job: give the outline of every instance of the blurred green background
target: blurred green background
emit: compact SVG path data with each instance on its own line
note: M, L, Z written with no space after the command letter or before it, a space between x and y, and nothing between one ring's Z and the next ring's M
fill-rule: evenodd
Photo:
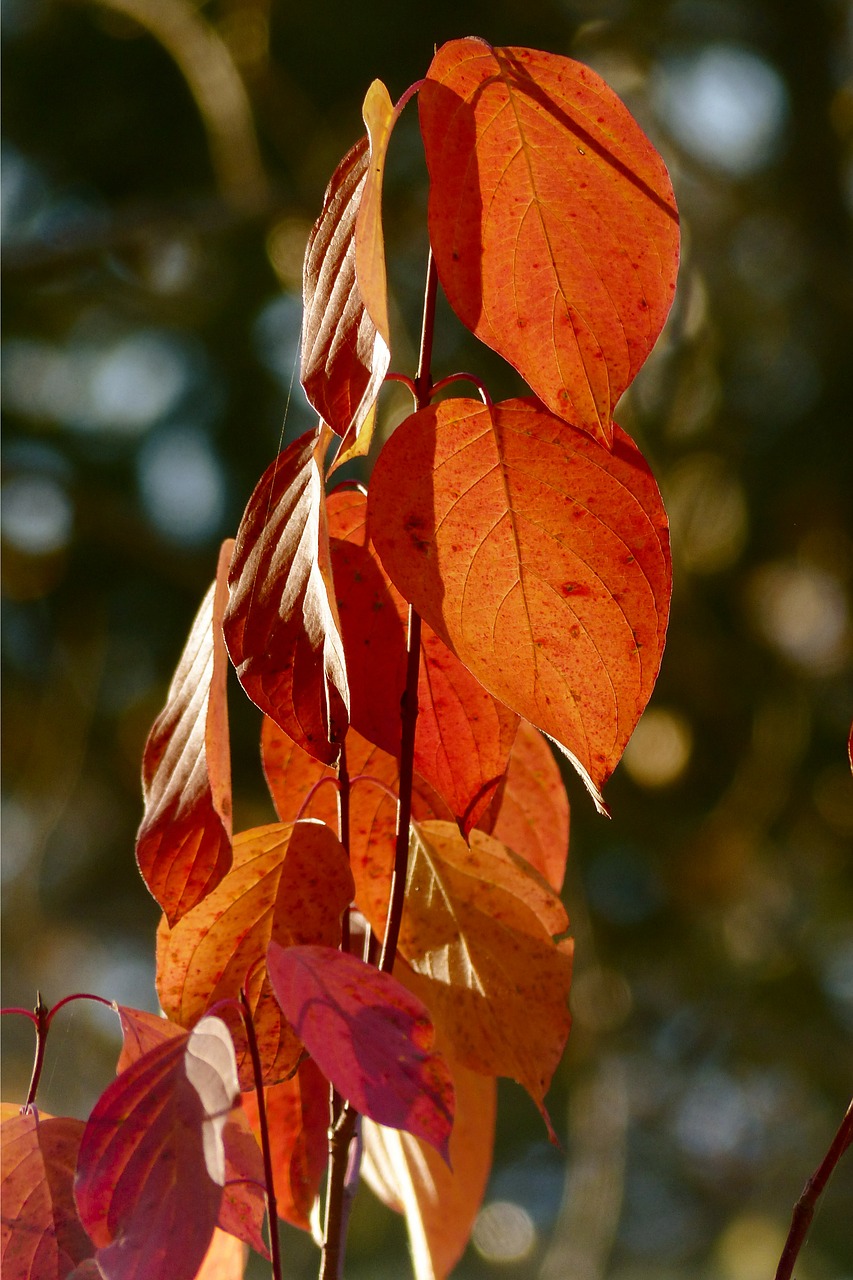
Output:
M3 147L3 956L4 1004L28 1006L82 989L153 1009L153 936L158 914L134 868L141 750L224 536L232 535L256 478L285 441L313 424L294 374L299 340L301 252L333 167L361 132L360 99L377 75L395 98L428 67L434 44L465 34L567 54L591 64L622 95L666 157L683 214L684 250L678 300L662 340L616 415L653 462L671 514L675 562L673 619L658 690L607 793L614 819L601 820L572 776L573 834L566 898L577 939L573 1036L549 1098L565 1152L550 1148L533 1106L515 1085L503 1083L495 1174L460 1276L563 1280L761 1280L773 1274L793 1204L843 1116L853 1081L853 791L846 746L853 705L851 661L853 330L853 7L842 0L467 0L419 5L258 0L1 0L5 59ZM385 200L396 367L412 372L424 270L426 178L413 108L392 139ZM114 1070L117 1031L100 1008L78 1001L56 1019L40 1099L46 1111L84 1115ZM853 1158L838 1168L797 1271L799 1280L853 1278ZM348 1277L381 1280L407 1274L403 1228L364 1191L353 1222ZM233 702L236 820L243 827L273 818L260 778L254 711ZM443 313L434 374L472 367L499 397L519 391L518 379ZM4 1018L5 1099L25 1097L33 1048L29 1022ZM288 1232L289 1275L314 1275L313 1245ZM406 397L390 386L380 402L385 432L406 412Z

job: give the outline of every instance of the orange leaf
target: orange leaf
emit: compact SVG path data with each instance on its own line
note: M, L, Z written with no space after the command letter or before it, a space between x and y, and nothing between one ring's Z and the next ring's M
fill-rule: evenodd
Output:
M331 493L328 502L331 555L351 692L351 721L361 734L398 758L401 730L401 699L405 688L407 605L390 581L377 556L368 532L366 495L352 490ZM417 772L441 795L466 832L476 823L493 798L505 770L518 723L518 716L490 695L426 623L422 633L414 764Z
M411 986L429 1008L437 1027L449 1039L459 1060L474 1071L513 1077L527 1089L545 1115L543 1100L564 1047L570 1024L567 1002L571 971L571 942L553 940L565 931L568 923L563 905L542 878L493 838L475 829L469 846L453 824L432 821L412 826L405 906L399 940L399 952L420 979Z
M278 1217L305 1231L311 1230L309 1216L319 1190L328 1155L329 1084L312 1058L305 1058L292 1077L265 1089L265 1103L270 1141ZM254 1132L260 1135L256 1093L252 1091L243 1094L243 1105Z
M239 1092L233 1046L227 1028L218 1017L203 1018L191 1033L166 1039L134 1062L112 1082L98 1100L87 1123L79 1149L75 1195L80 1218L98 1249L97 1262L107 1280L128 1280L145 1275L150 1280L193 1280L206 1253L217 1219L227 1170L222 1135L228 1113Z
M227 540L220 551L216 580L202 602L171 684L165 706L150 732L143 755L143 787L146 809L136 842L137 863L148 887L173 924L220 881L231 861L231 790L226 690L227 658L222 637L222 619L227 597L226 575L234 544Z
M63 1280L78 1264L93 1256L95 1248L79 1220L74 1199L73 1183L79 1147L85 1127L82 1121L66 1118L53 1118L43 1112L19 1113L4 1117L0 1129L2 1216L0 1227L0 1258L4 1280Z
M565 874L569 837L569 802L560 772L548 742L536 728L522 720L511 752L505 782L495 802L496 813L478 825L532 865L558 894L561 890Z
M382 1127L367 1119L363 1124L364 1152L362 1171L366 1182L384 1203L406 1217L415 1280L445 1280L465 1250L486 1186L491 1167L496 1107L496 1080L468 1070L456 1063L442 1046L453 1076L456 1100L453 1129L450 1140L450 1169L429 1145L405 1132Z
M451 41L438 51L419 94L420 118L430 176L429 229L439 277L452 307L466 326L513 365L552 411L609 443L613 408L650 352L672 304L678 261L678 219L671 184L662 160L621 101L594 71L565 57L521 48L493 48L478 38Z
M266 1082L275 1083L295 1067L302 1047L278 1006L266 976L265 955L271 938L285 945L311 942L335 947L340 939L340 916L353 897L353 883L345 853L332 831L322 823L311 821L264 826L237 835L234 840L234 862L227 876L211 894L171 930L161 920L157 952L157 990L162 1008L174 1022L187 1027L220 999L238 998L242 987L247 985ZM254 1081L240 1018L226 1008L221 1015L233 1029L242 1089L252 1088Z
M350 801L350 864L355 882L355 901L360 910L367 915L379 937L383 937L394 857L399 769L396 760L350 729L346 741L347 768L352 782ZM320 777L335 778L334 772L306 755L266 719L262 729L262 749L265 773L278 814L284 820L292 819L299 813ZM412 802L415 819L452 818L452 813L428 784L415 775ZM334 787L326 784L313 792L304 814L334 825L337 821L337 802Z
M229 581L231 594L224 620L225 641L247 695L291 737L313 755L327 763L335 762L347 728L349 695L343 650L330 580L322 469L327 433L318 429L299 437L268 468L251 497L238 532Z
M371 527L379 555L396 586L491 693L548 734L567 752L602 809L600 789L613 770L651 694L660 665L669 607L671 567L665 511L651 472L632 440L616 426L612 453L529 398L487 407L474 400L450 400L410 416L387 441L374 468L369 497Z
M245 1272L248 1251L242 1241L229 1234L217 1227L214 1231L209 1247L195 1280L241 1280Z

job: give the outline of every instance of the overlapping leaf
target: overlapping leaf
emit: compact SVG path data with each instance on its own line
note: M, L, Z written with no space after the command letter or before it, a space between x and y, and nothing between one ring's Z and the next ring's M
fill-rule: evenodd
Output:
M452 1060L442 1045L453 1076L456 1100L453 1130L450 1141L450 1167L442 1161L431 1147L404 1131L388 1129L365 1120L363 1174L368 1184L385 1204L406 1217L415 1280L445 1280L461 1256L467 1244L491 1171L496 1105L496 1080L468 1070Z
M288 734L311 754L329 764L336 761L347 728L349 695L343 649L330 581L322 467L327 438L325 430L315 430L298 438L271 464L254 491L239 527L229 581L231 594L224 620L225 641L246 694Z
M234 544L228 540L221 549L216 580L204 598L170 686L166 704L151 731L143 754L143 789L146 808L136 843L137 861L144 880L172 924L198 902L223 877L231 861L231 788L226 690L227 658L222 637L222 619L227 597L226 576Z
M227 876L211 894L171 930L162 921L158 935L157 990L162 1008L174 1022L187 1027L218 1000L238 997L245 984L250 1000L266 1083L275 1083L295 1067L302 1046L284 1018L266 977L265 956L271 938L283 944L310 942L333 946L339 943L341 914L353 897L353 883L346 855L334 833L321 822L310 820L294 823L271 824L235 836L234 862ZM254 1081L240 1021L225 1010L222 1015L233 1029L242 1089L252 1088Z
M650 696L659 669L669 609L671 569L666 518L659 492L646 462L633 442L616 426L612 452L553 415L531 398L487 407L473 400L450 400L410 416L390 437L376 462L369 495L369 513L375 546L392 581L488 690L555 740L570 756L600 807L602 786L614 768Z
M247 1248L240 1240L216 1227L207 1251L197 1274L194 1280L241 1280L245 1272L247 1257Z
M493 815L485 815L478 825L532 865L558 894L561 890L565 874L569 839L569 802L560 772L549 744L537 728L522 720L511 753L504 782L493 805Z
M394 857L399 773L398 762L350 728L346 743L346 765L352 783L350 797L350 864L355 882L355 902L362 911L372 903L372 920L380 938L383 934ZM284 821L305 807L304 814L334 825L337 821L337 801L334 789L328 782L313 790L322 777L334 778L334 772L306 755L267 719L262 728L262 752L266 776L278 814ZM415 776L412 799L413 816L420 821L431 818L452 819L452 813L437 794L423 780Z
M378 559L368 532L366 495L350 490L332 493L328 501L331 556L350 684L352 723L363 735L392 755L399 756L401 729L401 699L405 688L407 605L391 582ZM414 764L416 771L441 795L466 832L475 824L492 800L504 772L518 725L518 716L487 692L426 623L422 631Z
M429 228L439 276L450 303L465 325L513 364L550 410L609 444L613 409L652 348L672 304L678 261L678 219L671 185L663 161L621 101L594 71L565 57L522 48L493 48L478 38L451 41L438 51L419 94L420 118L430 176Z
M270 1257L262 1233L266 1209L263 1161L258 1143L250 1128L247 1117L239 1106L230 1112L222 1133L225 1158L225 1183L217 1221L219 1227L248 1244L265 1257ZM167 1040L186 1035L182 1029L165 1018L124 1006L116 1006L122 1026L123 1045L117 1068L118 1074L125 1070L142 1055ZM223 1245L221 1249L230 1260L232 1253Z
M492 837L475 830L468 845L453 824L432 821L412 826L405 907L397 950L413 969L416 981L412 988L429 1008L437 1027L449 1040L460 1063L478 1072L512 1077L522 1084L544 1112L543 1100L567 1038L570 1022L567 1001L570 981L572 948L569 940L553 940L567 930L567 916L558 898L541 877Z
M36 1111L22 1115L15 1110L11 1115L4 1115L0 1129L2 1220L0 1224L0 1260L4 1280L64 1280L78 1264L93 1256L95 1248L79 1220L74 1199L73 1184L79 1148L85 1127L82 1121L66 1118L54 1118Z
M389 1127L401 1128L430 1143L446 1160L453 1119L453 1083L446 1065L433 1048L434 1031L425 1006L393 977L344 952L325 947L297 946L285 949L272 942L268 955L268 967L273 987L285 1013L325 1076L359 1113Z
M233 1047L227 1028L219 1018L204 1018L191 1033L169 1037L136 1060L111 1083L95 1105L80 1143L75 1194L80 1218L97 1249L97 1264L108 1280L193 1280L207 1251L219 1211L226 1171L222 1135L227 1115L239 1093Z
M271 1151L278 1217L303 1230L310 1230L310 1213L318 1193L328 1156L329 1084L313 1060L306 1057L292 1077L265 1089L265 1103ZM256 1094L249 1092L243 1095L243 1105L255 1133L260 1134Z

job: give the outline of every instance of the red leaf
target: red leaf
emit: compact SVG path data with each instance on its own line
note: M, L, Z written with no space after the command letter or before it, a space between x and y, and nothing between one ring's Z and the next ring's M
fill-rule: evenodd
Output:
M331 555L351 692L351 720L356 730L398 758L401 732L401 702L406 680L406 632L408 607L381 566L368 532L366 495L351 490L332 493L328 501ZM426 623L422 628L421 653L414 765L417 772L439 793L467 833L490 804L504 773L518 724L518 716L490 695Z
M538 730L522 720L511 754L504 784L495 802L496 813L478 825L532 865L559 894L563 884L569 841L569 802L560 772L548 742Z
M305 1231L310 1231L309 1215L318 1194L328 1156L329 1084L312 1058L305 1058L293 1077L264 1089L278 1213L278 1217ZM260 1133L256 1095L253 1091L243 1094L243 1105L255 1133Z
M425 1007L390 975L382 973L354 956L325 947L301 946L284 949L272 942L267 958L272 985L285 1013L318 1066L342 1096L351 1102L358 1112L392 1128L402 1128L432 1144L446 1160L453 1117L453 1083L444 1061L433 1049L433 1029Z
M493 48L480 39L451 40L438 51L419 94L420 118L430 176L429 226L439 277L452 307L470 330L514 365L550 410L609 444L613 408L653 347L673 300L678 261L678 218L671 186L663 161L620 100L594 71L565 57L521 48Z
M201 605L169 690L166 705L152 728L143 754L143 787L146 810L137 836L136 855L142 877L172 924L197 903L221 880L231 861L231 791L226 686L227 658L222 637L222 619L227 597L226 575L234 544L228 540L220 551L217 577Z
M261 1233L266 1211L266 1201L263 1187L264 1173L261 1151L242 1110L238 1107L233 1109L227 1121L222 1135L225 1153L226 1180L218 1217L218 1226L249 1244L265 1257L270 1257ZM167 1040L187 1036L182 1028L162 1017L117 1005L122 1027L123 1045L117 1068L119 1074L145 1053Z
M97 1262L107 1280L193 1280L206 1252L216 1223L226 1174L222 1131L238 1091L234 1050L226 1027L219 1018L205 1018L188 1034L168 1038L135 1061L110 1084L94 1107L80 1145L75 1192L80 1218L98 1249Z
M4 1280L64 1280L78 1264L94 1254L94 1247L78 1217L73 1191L73 1182L78 1152L85 1125L79 1120L53 1117L33 1112L26 1114L13 1114L0 1124L2 1223L0 1227L0 1258Z
M251 497L238 532L229 581L231 595L224 619L225 639L240 680L249 697L306 751L327 763L335 762L348 725L348 689L343 650L330 579L323 490L322 461L327 439L326 432L310 431L291 444L269 467Z
M494 1078L469 1071L448 1057L446 1048L441 1048L452 1069L456 1101L453 1131L450 1140L450 1169L436 1154L431 1147L407 1133L364 1122L364 1156L362 1171L368 1184L385 1204L406 1216L415 1280L445 1280L463 1254L484 1194L492 1162L496 1106L496 1083Z
M241 833L234 837L234 863L222 884L170 931L163 921L158 935L157 990L162 1008L174 1022L189 1027L220 999L237 999L246 985L266 1082L274 1084L294 1068L301 1054L301 1044L281 1013L266 976L265 955L271 938L285 944L308 942L334 946L340 941L340 919L355 892L346 854L332 831L320 822L306 821L293 824L272 824ZM232 1028L237 1050L241 1087L253 1088L254 1077L240 1017L227 1009L221 1014Z
M554 739L569 755L601 808L600 789L613 770L650 696L660 665L669 607L671 572L666 516L654 479L636 445L616 427L612 453L527 398L487 407L473 400L450 400L410 416L388 439L373 470L368 511L377 549L395 585L490 692Z

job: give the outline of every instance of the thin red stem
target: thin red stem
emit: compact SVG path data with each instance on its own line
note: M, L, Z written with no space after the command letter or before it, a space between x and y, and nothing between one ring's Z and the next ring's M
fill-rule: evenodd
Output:
M38 1027L38 1020L33 1011L19 1007L3 1007L0 1011L0 1016L8 1014L15 1014L24 1016L31 1020L36 1027Z
M323 785L330 784L337 788L339 787L339 779L328 775L319 779L310 789L298 811L296 817L297 822L303 817L315 795Z
M434 398L437 394L448 386L459 381L466 381L477 387L484 405L491 407L493 403L489 393L485 385L477 376L467 372L460 372L445 376L433 385L430 398Z
M252 1062L258 1108L258 1115L267 1194L271 1261L273 1280L282 1280L282 1268L278 1224L277 1201L275 1191L271 1150L264 1092L262 1068L249 1000L244 988L240 994L240 1005Z
M839 1160L853 1139L853 1101L851 1101L844 1118L824 1158L816 1171L808 1180L793 1210L790 1229L776 1273L776 1280L791 1280L793 1269L813 1218L818 1200Z
M351 786L354 787L358 784L363 783L368 783L376 787L385 792L387 796L396 802L397 798L397 793L389 786L373 775L364 773L366 774L358 774L351 779Z
M48 1015L48 1025L60 1009L69 1003L78 1000L90 1000L101 1004L113 1010L117 1008L115 1002L91 993L74 993L63 998L55 1005L53 1006Z

